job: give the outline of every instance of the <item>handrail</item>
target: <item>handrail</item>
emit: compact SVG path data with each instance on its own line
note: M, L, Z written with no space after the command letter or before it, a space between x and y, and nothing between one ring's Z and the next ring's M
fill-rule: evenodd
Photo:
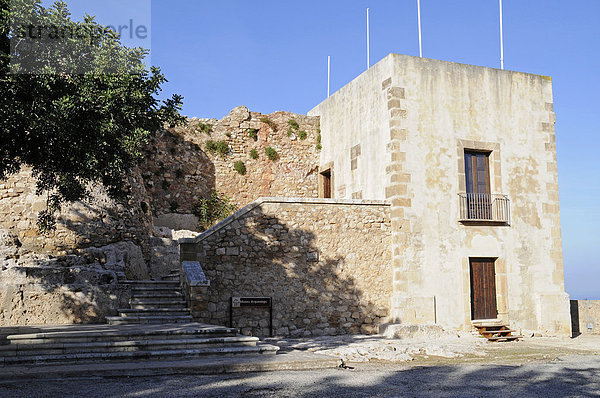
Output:
M510 224L510 201L508 196L500 194L461 193L459 193L459 221L483 221L500 222Z

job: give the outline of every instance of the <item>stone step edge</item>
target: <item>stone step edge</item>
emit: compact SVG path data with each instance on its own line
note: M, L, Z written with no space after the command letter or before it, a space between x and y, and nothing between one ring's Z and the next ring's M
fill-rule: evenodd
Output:
M145 313L154 313L175 312L184 312L189 313L191 309L187 308L158 308L136 309L126 308L124 309L118 309L116 310L120 313L134 313L138 312Z
M192 315L143 315L141 316L123 316L125 317L117 316L110 316L105 318L108 322L112 321L135 320L145 320L164 321L168 321L164 323L169 323L176 320L192 320Z
M208 375L245 372L253 372L326 369L339 367L341 363L339 359L325 355L302 352L294 352L267 356L250 354L242 356L230 357L205 357L194 359L183 359L172 361L163 360L159 361L129 362L121 362L61 364L55 363L50 365L22 366L16 365L0 367L0 380L19 380L85 377L140 377L176 375Z
M173 281L152 280L122 280L118 283L125 284L129 284L134 285L139 284L160 285L174 285Z
M145 330L141 328L118 330L79 331L71 332L67 331L31 333L27 334L19 334L9 335L5 338L10 341L25 339L29 340L38 339L61 338L81 338L86 337L90 338L105 337L133 336L184 335L205 335L238 333L236 329L224 327L212 327L202 328L195 328L171 330Z
M87 348L105 348L134 347L158 345L201 345L243 343L255 343L260 341L258 337L248 336L214 337L210 338L198 338L192 337L185 339L163 339L135 340L111 341L82 342L58 343L20 344L0 345L0 357L3 352L10 352L17 351L17 352L47 349L64 349Z
M15 363L42 363L79 360L99 360L122 359L158 358L184 356L203 355L218 355L255 353L266 354L275 354L279 350L279 346L265 344L249 347L245 346L223 347L211 347L194 349L172 350L142 351L130 351L99 353L50 354L45 355L31 356L0 357L0 366Z

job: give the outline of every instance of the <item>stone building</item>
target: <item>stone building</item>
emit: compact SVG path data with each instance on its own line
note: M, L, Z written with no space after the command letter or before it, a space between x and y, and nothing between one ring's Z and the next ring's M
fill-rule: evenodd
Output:
M129 302L128 290L118 283L120 279L161 279L181 257L182 287L195 321L238 327L246 334L269 334L300 336L349 333L376 333L384 325L430 325L452 330L471 330L473 320L498 318L516 329L551 335L570 335L569 296L564 292L552 88L549 77L391 54L304 115L279 112L266 116L239 106L222 120L190 118L186 125L158 132L146 150L145 160L129 177L132 196L128 203L112 203L99 186L91 202L67 205L58 219L58 228L52 236L41 236L35 227L36 212L44 208L44 199L37 196L31 173L26 169L0 183L0 247L0 321L1 325L52 323L101 322ZM203 231L197 208L214 189L226 195L241 210L193 238L180 239L180 254L171 229ZM265 308L232 308L235 297L271 297L272 320Z
M564 290L552 86L550 77L394 54L390 54L310 111L307 115L320 116L323 150L320 156L320 196L338 198L360 198L390 202L392 270L393 274L390 322L404 324L436 324L448 328L471 329L472 320L497 318L510 323L511 327L551 335L570 335L569 297Z

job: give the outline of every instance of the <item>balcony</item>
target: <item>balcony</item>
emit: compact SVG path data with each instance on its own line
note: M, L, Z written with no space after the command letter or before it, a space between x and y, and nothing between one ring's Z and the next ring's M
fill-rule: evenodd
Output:
M475 222L501 224L510 225L510 201L506 195L496 194L462 193L459 193L459 222Z

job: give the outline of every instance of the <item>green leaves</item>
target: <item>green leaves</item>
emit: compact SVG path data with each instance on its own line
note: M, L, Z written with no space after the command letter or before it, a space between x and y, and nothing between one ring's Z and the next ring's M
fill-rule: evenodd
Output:
M140 48L128 48L121 45L117 35L96 23L93 17L86 16L83 22L71 21L65 2L56 2L51 8L44 8L38 0L12 0L10 9L1 6L0 27L3 41L0 45L0 179L17 171L23 165L31 166L37 179L37 193L48 195L48 209L39 214L39 229L52 230L55 226L54 215L61 207L62 203L84 199L91 184L102 183L113 198L122 198L127 194L123 189L126 174L142 157L141 146L151 134L167 125L180 124L185 119L179 114L183 97L176 95L162 102L156 98L166 78L158 67L145 68L143 61L147 51ZM56 26L67 30L81 28L91 32L88 41L72 38L55 43L49 42L30 42L26 52L19 50L25 41L18 37L17 24L32 24L43 26ZM7 0L0 0L2 6L8 6ZM13 46L8 46L7 39L11 39Z

